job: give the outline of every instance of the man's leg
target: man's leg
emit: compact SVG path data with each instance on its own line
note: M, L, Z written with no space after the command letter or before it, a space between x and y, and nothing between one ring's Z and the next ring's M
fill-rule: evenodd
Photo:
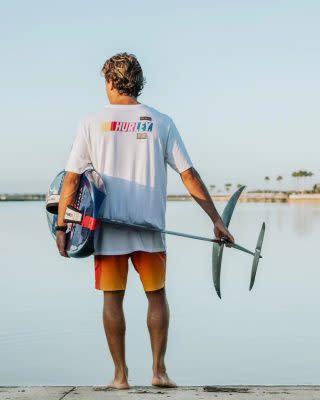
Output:
M104 291L103 320L104 327L110 351L115 367L115 376L113 381L107 387L118 389L125 389L129 388L128 380L128 372L125 359L125 328L126 330L123 308L124 291Z
M95 288L104 292L103 317L103 322L107 340L114 363L115 367L115 376L113 381L107 386L116 389L125 389L129 387L127 379L128 373L125 360L125 320L123 310L123 300L126 286L128 269L128 255L95 255Z
M164 287L163 289L152 291L146 291L146 295L149 303L148 310L147 323L150 335L153 358L153 374L152 385L164 387L176 387L176 385L167 375L165 364L165 355L167 344L169 321L169 308Z
M150 335L153 358L153 375L152 384L164 387L174 387L177 385L170 380L166 372L165 361L165 355L167 344L169 321L169 309L165 291L166 261L166 252L148 252L138 251L133 253L131 258L135 268L138 272L149 302L148 309L147 323Z

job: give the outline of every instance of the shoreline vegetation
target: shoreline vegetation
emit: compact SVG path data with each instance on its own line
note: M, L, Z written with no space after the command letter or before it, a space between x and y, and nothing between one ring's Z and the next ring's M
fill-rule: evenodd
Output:
M261 202L282 203L302 201L313 201L320 202L320 194L313 191L306 191L302 192L294 191L255 191L253 192L246 192L241 195L239 201L242 202ZM45 194L0 194L0 201L4 202L13 201L45 201ZM179 195L170 194L166 197L168 201L191 201L192 197L187 194L177 194ZM220 201L224 202L228 200L233 193L210 193L213 200L218 202Z
M281 203L302 201L311 201L320 202L320 183L312 184L312 190L305 190L305 188L311 184L310 179L314 176L313 172L305 170L299 170L291 173L291 177L295 179L297 183L297 190L282 190L282 182L284 178L281 174L272 179L269 175L264 177L265 184L269 189L249 191L241 194L239 201L242 202L264 202ZM224 190L211 183L209 186L210 195L214 201L228 201L231 196L233 191L245 185L238 183L239 184L225 183ZM45 201L46 194L33 193L25 194L22 193L10 194L3 193L5 194L0 194L0 201ZM188 194L170 194L166 196L168 201L189 201L193 198ZM278 190L270 190L270 183L274 181L278 188Z

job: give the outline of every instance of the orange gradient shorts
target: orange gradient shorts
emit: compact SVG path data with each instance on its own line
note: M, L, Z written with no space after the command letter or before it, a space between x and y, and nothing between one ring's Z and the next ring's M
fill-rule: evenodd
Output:
M108 291L112 291L125 290L127 281L128 269L128 261L131 260L136 271L138 272L145 291L153 291L161 289L165 286L166 264L166 251L156 252L152 252L136 251L129 254L117 255L94 255L95 277L95 288L99 290Z

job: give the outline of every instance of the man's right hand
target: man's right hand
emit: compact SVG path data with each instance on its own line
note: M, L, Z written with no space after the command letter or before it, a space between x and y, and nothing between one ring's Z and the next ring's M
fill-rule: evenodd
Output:
M214 224L214 233L217 239L221 240L224 239L228 242L235 242L233 237L224 224L220 216L215 207L210 194L207 189L200 176L193 166L189 168L180 174L182 180L187 189L191 195L208 215ZM226 247L230 247L230 244L226 243Z
M214 224L214 233L216 238L220 240L225 239L230 242L233 243L235 242L234 238L224 224L221 218L219 218ZM227 242L225 246L230 247Z

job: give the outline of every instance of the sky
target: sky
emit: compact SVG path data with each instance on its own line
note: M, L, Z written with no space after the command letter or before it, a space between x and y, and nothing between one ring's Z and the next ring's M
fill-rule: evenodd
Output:
M116 53L126 51L137 56L145 73L147 84L139 100L173 117L194 164L206 184L222 189L225 183L246 184L248 189L280 187L274 179L279 175L283 176L282 188L295 187L291 172L301 169L312 171L315 177L308 184L320 182L319 158L320 42L320 1L277 0L163 1L80 1L10 1L2 2L0 21L0 40L1 72L0 76L1 132L0 161L1 165L0 192L45 192L53 178L65 165L79 120L89 112L100 110L107 104L103 78L99 73L105 60ZM178 175L171 169L169 173L168 193L181 193L185 191ZM269 185L263 180L267 174L271 179Z

